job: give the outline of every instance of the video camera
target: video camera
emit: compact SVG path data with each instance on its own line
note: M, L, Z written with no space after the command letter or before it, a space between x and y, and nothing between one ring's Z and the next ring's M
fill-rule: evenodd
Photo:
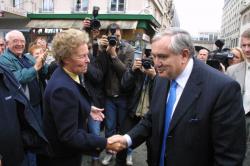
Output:
M110 46L114 47L117 43L117 39L116 34L115 36L116 30L117 28L115 24L112 24L110 27L109 31L111 32L111 36L108 36L108 41Z
M90 27L85 29L87 30L86 31L90 32L92 30L98 30L101 26L101 25L100 21L96 18L98 15L99 10L100 8L96 6L93 7L93 12L92 13L93 17L94 18L90 19Z
M233 58L234 56L235 55L230 52L230 49L222 49L222 48L224 45L224 41L219 39L219 40L216 41L215 44L218 48L219 49L210 52L208 57L207 64L214 68L219 69L217 70L221 70L220 62L221 63L225 66L226 69L229 66L228 61L228 60Z

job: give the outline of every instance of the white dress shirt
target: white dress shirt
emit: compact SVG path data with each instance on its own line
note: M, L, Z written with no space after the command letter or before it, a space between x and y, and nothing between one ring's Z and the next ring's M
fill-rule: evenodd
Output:
M250 110L250 62L249 64L246 60L246 67L245 76L245 80L243 96L243 104L245 112L246 115Z

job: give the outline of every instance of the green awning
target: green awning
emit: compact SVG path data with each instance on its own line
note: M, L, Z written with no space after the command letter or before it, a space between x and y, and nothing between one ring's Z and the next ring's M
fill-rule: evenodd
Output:
M160 24L152 15L148 14L143 14L145 15L139 14L100 14L96 17L100 20L103 21L107 20L110 21L145 21L149 24L153 25L155 27L160 27ZM44 14L34 14L32 13L27 15L30 20L82 20L86 17L90 17L91 19L92 15L90 14L81 13L67 14L48 14L50 13Z
M31 20L26 26L26 27L31 28L55 28L59 29L68 28L72 28L81 29L83 26L83 21L81 20L42 20L38 19L40 20ZM113 23L117 23L121 28L122 29L136 29L138 21L128 21L124 20L124 21L101 20L101 29L106 29L109 24Z

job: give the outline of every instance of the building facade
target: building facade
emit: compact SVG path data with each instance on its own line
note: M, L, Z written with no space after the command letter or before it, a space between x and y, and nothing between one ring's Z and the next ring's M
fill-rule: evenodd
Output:
M234 47L239 46L239 40L240 34L242 30L241 26L243 25L244 16L247 17L246 14L248 10L249 12L249 8L246 8L246 4L249 4L249 0L224 0L223 14L222 19L221 33L220 38L223 38L225 41L225 47L229 47L230 48ZM247 24L244 24L244 26L247 26ZM244 14L244 15L241 14L245 13Z
M217 50L215 43L216 40L218 40L219 32L199 32L197 36L193 37L193 39L194 45L199 47L200 45L200 47L204 47L211 51L215 50L216 48Z
M172 2L172 0L141 0L137 1L133 0L69 0L65 1L59 0L1 0L0 3L0 15L0 35L3 35L11 29L18 29L28 34L29 33L32 35L31 40L38 35L42 35L47 36L51 39L52 36L59 31L65 28L82 28L82 22L84 18L88 17L92 18L92 11L94 6L98 6L100 8L98 18L102 24L101 29L105 30L108 24L115 22L121 26L124 38L128 40L134 40L143 34L148 35L150 38L159 29L171 26L174 13Z
M241 23L240 30L240 34L244 33L242 32L244 31L248 28L250 28L250 0L246 0L248 1L244 1L246 2L244 3L240 12L241 16Z

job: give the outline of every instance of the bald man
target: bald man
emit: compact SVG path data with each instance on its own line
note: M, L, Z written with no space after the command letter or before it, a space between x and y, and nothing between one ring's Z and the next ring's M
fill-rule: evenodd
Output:
M44 58L45 57L41 56L35 59L32 55L28 54L24 54L25 46L26 42L23 33L17 30L12 30L6 34L5 38L6 42L6 49L3 54L0 58L0 64L4 67L8 69L12 72L19 83L21 84L27 98L28 98L31 105L34 110L34 115L41 125L42 121L42 95L43 91L42 82L41 78L45 78L48 70L48 66L44 64ZM35 162L35 156L31 153L31 157L28 157L28 162L32 163Z

